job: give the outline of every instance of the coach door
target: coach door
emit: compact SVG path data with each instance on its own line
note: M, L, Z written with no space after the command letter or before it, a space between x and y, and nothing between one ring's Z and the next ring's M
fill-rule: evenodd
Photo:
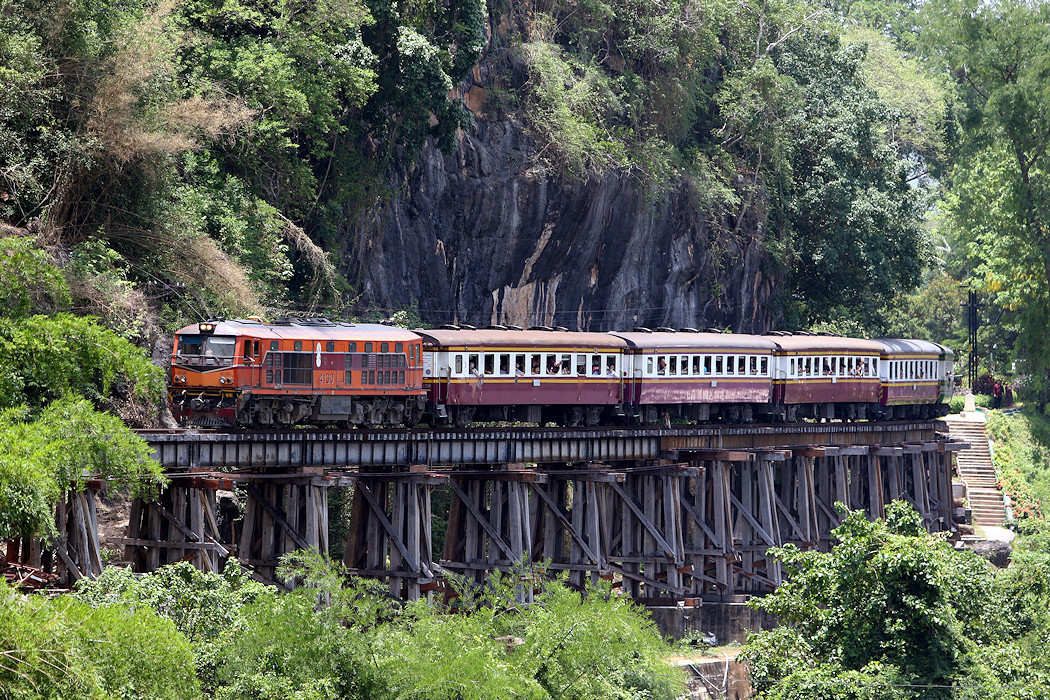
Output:
M245 382L250 386L259 386L261 378L260 357L260 340L245 339L243 342L242 357L242 364L248 368L248 376Z

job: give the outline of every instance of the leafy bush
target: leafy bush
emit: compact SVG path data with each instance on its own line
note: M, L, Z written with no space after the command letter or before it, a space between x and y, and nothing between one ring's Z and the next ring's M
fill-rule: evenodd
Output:
M899 500L887 506L886 519L871 521L860 511L851 512L833 532L839 542L831 552L803 551L791 545L770 552L783 561L791 578L770 595L751 603L776 615L782 627L752 635L743 653L761 698L833 697L838 698L950 698L954 687L972 686L986 689L998 684L988 666L980 667L970 653L975 643L992 641L1003 627L993 594L993 577L987 562L972 553L956 551L945 539L925 533L921 517L907 504Z
M168 698L178 700L200 696L200 689L193 671L193 652L188 641L170 621L163 619L147 608L115 605L91 606L68 595L52 597L18 595L0 578L0 695L6 698Z
M978 376L973 386L971 389L975 395L980 394L991 395L996 379L994 376L988 373L985 373Z
M111 478L129 486L134 495L146 495L163 482L161 466L152 459L150 448L115 416L95 411L88 401L71 396L54 402L33 419L25 407L0 411L0 538L49 534L54 532L54 504L65 496L70 488L81 489L86 475Z
M682 692L681 673L663 660L669 650L642 611L607 587L592 589L584 597L556 581L543 581L525 570L493 577L485 590L473 590L462 582L454 611L423 600L402 607L390 599L379 582L347 578L344 567L313 552L285 556L282 575L302 582L294 592L285 594L253 582L232 561L222 575L200 573L187 564L178 564L139 578L126 571L108 570L97 580L79 582L76 596L88 604L149 608L171 621L192 643L202 687L207 696L226 699L271 698L462 698L523 697L550 698L674 698ZM535 586L536 602L525 604L517 601L523 585Z
M964 409L966 396L962 395L953 395L949 401L949 405L950 413L955 414L961 413Z
M8 236L0 238L0 315L20 317L36 313L64 310L70 304L70 292L62 275L36 237L28 236L22 237Z
M0 408L27 404L36 408L65 395L83 395L99 406L114 406L118 398L127 403L137 400L144 403L140 411L160 402L164 394L164 371L152 364L142 351L123 338L95 323L89 318L64 313L51 316L33 316L23 319L0 319Z

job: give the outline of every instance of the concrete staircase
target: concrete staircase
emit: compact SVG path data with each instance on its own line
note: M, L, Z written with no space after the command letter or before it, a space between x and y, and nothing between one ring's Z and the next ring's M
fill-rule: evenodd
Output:
M1001 526L1005 519L1005 509L1002 491L997 488L995 474L987 444L987 435L983 416L970 418L968 414L947 416L945 420L953 437L963 440L972 446L968 449L957 452L958 467L961 478L966 483L969 503L973 516L973 524L984 526Z

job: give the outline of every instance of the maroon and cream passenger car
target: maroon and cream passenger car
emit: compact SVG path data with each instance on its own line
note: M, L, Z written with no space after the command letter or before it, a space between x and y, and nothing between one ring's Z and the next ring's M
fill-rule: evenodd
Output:
M881 388L880 403L887 418L913 418L942 416L947 414L949 400L953 392L954 370L954 354L952 350L936 343L920 340L882 339L876 341L882 348L881 361Z
M434 329L415 331L423 339L424 377L432 421L465 425L473 421L494 421L511 420L542 423L549 421L572 424L598 425L622 411L625 383L622 363L627 342L611 334L536 330L465 329Z
M706 421L716 416L729 421L749 421L756 417L771 414L771 372L775 345L768 338L754 335L692 332L642 331L612 333L627 342L628 383L625 399L630 415L641 423L652 423L662 419L682 418L695 421Z
M809 334L769 335L777 347L775 374L773 385L773 401L782 406L787 420L802 418L849 419L875 418L879 416L880 383L879 364L884 347L875 341L834 336Z
M523 421L537 424L552 421L577 425L597 425L611 418L624 401L623 353L628 343L612 334L551 331L457 330L437 328L431 331L416 331L423 340L423 380L427 389L427 402L433 421L463 425L475 421Z

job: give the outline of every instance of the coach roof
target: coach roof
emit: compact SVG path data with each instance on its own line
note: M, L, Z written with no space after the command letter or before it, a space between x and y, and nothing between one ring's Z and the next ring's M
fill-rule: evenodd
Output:
M770 336L771 340L785 353L836 354L840 353L857 354L882 354L883 346L876 341L828 335L817 335L798 335Z
M414 331L423 338L426 345L440 347L481 349L489 347L510 348L601 348L609 350L622 350L628 345L621 339L611 334L562 331L527 331L488 329L469 330L435 329Z
M939 344L928 341L915 339L876 339L875 342L883 346L885 354L912 354L916 353L946 355L954 358L954 353L951 349Z
M776 349L775 344L767 338L760 336L745 334L683 332L679 333L659 332L613 332L612 334L625 340L631 347L643 350L681 350L694 352L707 350L714 351L740 350L746 352L768 353Z

